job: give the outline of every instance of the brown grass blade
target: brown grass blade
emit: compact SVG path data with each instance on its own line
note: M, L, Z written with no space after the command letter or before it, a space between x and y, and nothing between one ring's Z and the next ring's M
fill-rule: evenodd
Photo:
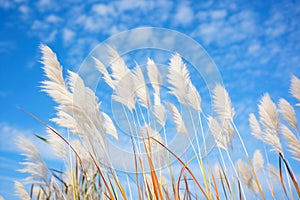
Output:
M163 199L163 194L157 177L154 166L152 160L151 151L151 147L150 149L150 153L149 151L146 144L145 140L143 137L143 141L146 152L148 163L150 168L150 172L153 186L154 193L156 197L156 199ZM150 143L150 139L148 139L148 143L149 147L151 146Z
M241 185L239 179L238 180L238 189L239 195L239 199L242 200L242 198Z
M111 199L115 199L113 197L113 194L109 187L109 186L100 167L97 163L96 161L90 152L89 153L100 175L102 179L109 194L109 198Z
M299 199L300 197L300 191L299 186L294 175L289 166L287 162L281 153L279 153L280 157L283 161L287 169L293 183L297 192Z
M175 157L182 165L189 173L194 181L195 181L198 187L199 188L206 199L209 199L207 195L202 187L198 181L195 176L186 164L173 152L167 147L159 141L152 137L150 138L152 139L163 147Z
M282 172L282 170L281 157L279 152L279 165L280 179L281 184L285 194L287 198L288 198L288 197L286 189L284 182Z
M187 179L186 174L184 174L184 179L185 187L185 191L188 199L191 199L191 193L189 189L189 185Z
M211 171L212 178L213 182L213 188L215 189L215 193L217 200L220 200L219 192L218 189L215 179L213 172Z
M177 198L181 199L180 198L180 194L179 196L180 192L179 194L180 186L181 176L182 176L185 169L183 165L183 167L181 169L177 182L176 186L177 184L175 195L176 193ZM186 162L185 165L186 166L194 159L192 158Z
M123 199L126 200L127 200L127 195L126 197L125 191L121 184L120 183L120 182L117 176L113 170L113 168L111 167L109 167L110 173L111 171L112 176L114 179L115 183L116 183L119 190L121 194Z

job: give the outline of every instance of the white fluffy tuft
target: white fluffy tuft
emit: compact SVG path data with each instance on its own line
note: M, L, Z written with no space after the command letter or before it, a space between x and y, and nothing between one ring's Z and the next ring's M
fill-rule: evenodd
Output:
M167 105L172 116L174 124L176 125L176 130L177 132L182 134L188 136L188 132L186 128L185 124L182 118L182 117L176 107L171 103L167 103Z
M282 98L279 101L279 111L282 116L295 131L296 129L297 131L298 127L296 116L296 113L294 109L289 103L289 102Z

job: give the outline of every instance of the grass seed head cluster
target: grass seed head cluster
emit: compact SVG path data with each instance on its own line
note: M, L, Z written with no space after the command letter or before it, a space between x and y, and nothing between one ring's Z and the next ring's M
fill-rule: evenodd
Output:
M260 140L263 145L251 157L243 140L245 136L240 133L234 121L235 111L229 95L224 86L217 84L212 92L212 105L216 116L209 116L202 110L202 99L190 76L188 68L179 54L173 54L170 59L166 78L168 92L176 98L177 103L171 102L161 94L163 78L154 60L148 58L145 73L138 64L132 69L128 68L125 62L114 48L108 47L110 64L107 68L99 59L93 58L96 67L107 85L113 92L111 98L122 106L127 119L134 158L132 165L136 167L135 173L123 173L115 169L110 158L107 146L107 137L117 142L120 140L120 133L111 114L102 110L101 103L95 93L88 87L77 73L68 70L65 79L62 68L55 54L48 46L41 45L43 70L47 79L41 82L41 88L57 103L55 117L50 120L59 127L67 129L70 135L67 137L32 115L47 128L47 135L40 137L65 164L63 170L53 169L44 162L38 150L30 140L22 137L18 138L17 146L22 150L25 161L21 163L24 167L19 171L29 175L21 182L15 181L16 195L24 200L33 199L172 199L243 199L250 198L268 199L300 198L300 192L296 175L299 171L293 171L293 167L289 162L290 158L294 159L293 164L297 165L300 160L300 145L296 112L293 106L285 99L281 98L277 106L268 93L263 95L258 105L258 116L252 113L248 116L253 140ZM188 138L194 155L190 158L178 155L168 146L168 133L167 124L171 121L176 133ZM292 75L290 93L299 101L295 106L300 106L300 80ZM192 121L193 129L188 129L185 116L182 112L181 105L197 115L197 121ZM206 131L213 136L217 161L207 156L209 148ZM241 145L243 154L238 159L234 159L233 151L237 143ZM269 150L274 151L277 156L276 166L269 156ZM190 130L194 130L195 142L190 136ZM171 158L175 159L176 167L170 162ZM156 129L159 124L163 129ZM147 159L142 159L142 152ZM146 84L146 77L150 84ZM196 167L189 167L195 163ZM200 125L200 129L195 128Z

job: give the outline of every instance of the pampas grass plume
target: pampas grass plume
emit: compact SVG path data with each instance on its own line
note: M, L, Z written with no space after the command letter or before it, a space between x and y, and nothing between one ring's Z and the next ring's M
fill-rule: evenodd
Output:
M249 116L249 121L251 129L252 130L251 133L254 137L260 140L262 140L263 139L262 132L260 125L257 119L253 113L252 112Z
M260 151L260 150L257 149L254 154L253 156L252 163L253 161L253 166L256 174L260 169L262 169L264 165L264 160L262 155Z
M278 130L279 123L277 109L275 104L271 99L268 93L265 93L261 99L259 106L258 104L260 118L260 122L262 123L265 128L265 129L269 129L272 133L276 134Z
M291 79L291 83L290 92L299 102L300 100L300 81L297 77L293 75ZM300 106L300 103L295 104L298 106Z
M224 87L222 85L218 84L217 84L214 89L212 93L213 105L214 110L217 114L219 119L222 121L227 119L232 121L235 113L234 109L232 106L230 98L228 93Z
M14 184L15 191L17 196L22 200L31 200L31 199L29 195L25 189L23 184L17 181L15 181Z
M185 124L179 112L175 106L171 103L167 103L167 105L172 116L174 124L176 125L176 130L177 132L182 134L188 136L188 132L186 128Z
M283 117L294 130L297 130L298 128L297 120L296 117L296 113L294 109L289 103L289 102L282 98L279 101L279 111L280 113Z
M292 132L287 126L283 125L281 125L281 130L283 135L286 140L289 150L293 155L296 160L300 161L300 142L299 140Z

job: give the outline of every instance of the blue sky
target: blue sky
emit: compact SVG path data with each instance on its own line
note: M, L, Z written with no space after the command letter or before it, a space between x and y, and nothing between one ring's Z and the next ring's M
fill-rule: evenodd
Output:
M120 0L122 1L67 0L62 3L58 1L44 0L33 1L25 0L0 0L0 61L0 103L1 107L0 116L0 194L8 199L13 199L12 190L13 179L22 176L16 171L22 158L14 144L14 138L19 135L24 135L33 138L32 134L44 134L44 129L39 123L16 108L21 107L35 114L40 118L45 121L54 116L53 101L40 91L40 83L43 79L43 73L39 61L41 56L38 46L42 43L49 45L56 53L61 63L65 69L77 70L84 59L95 46L114 34L130 29L143 26L150 26L167 28L181 32L189 36L201 44L217 65L236 110L237 122L241 124L242 131L249 132L248 127L241 122L246 121L250 112L257 112L257 104L263 92L269 92L274 101L278 102L279 97L286 97L292 104L296 101L291 98L288 91L291 74L300 77L300 3L296 1L202 1L152 1Z

